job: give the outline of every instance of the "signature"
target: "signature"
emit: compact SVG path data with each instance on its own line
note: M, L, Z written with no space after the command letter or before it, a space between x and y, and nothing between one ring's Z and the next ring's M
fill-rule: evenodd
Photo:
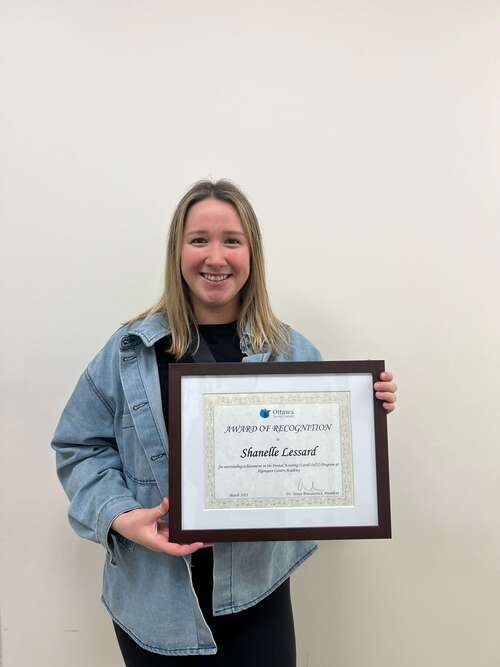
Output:
M314 491L319 492L324 492L324 489L320 488L317 488L314 483L315 482L312 482L310 487L307 487L304 483L302 478L301 477L298 481L297 486L297 490L300 492L310 492Z

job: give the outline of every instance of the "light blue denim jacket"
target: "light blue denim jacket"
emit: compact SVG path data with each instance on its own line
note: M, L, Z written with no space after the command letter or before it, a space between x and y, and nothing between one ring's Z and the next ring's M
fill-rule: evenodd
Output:
M213 636L202 614L192 585L190 557L175 557L153 551L126 539L109 528L119 514L137 508L150 508L158 505L163 497L168 495L168 448L154 344L169 333L169 326L162 314L156 314L147 321L142 320L118 329L85 369L65 407L57 426L51 445L56 453L57 474L70 500L69 519L71 525L80 536L102 544L106 550L103 583L102 601L114 620L140 645L150 651L167 655L215 654L217 649ZM218 615L234 613L255 605L280 585L317 547L313 542L306 541L218 543L214 547L213 614ZM317 349L298 332L291 330L291 351L272 360L269 352L254 354L249 347L246 333L241 340L244 362L287 361L315 361L321 358Z

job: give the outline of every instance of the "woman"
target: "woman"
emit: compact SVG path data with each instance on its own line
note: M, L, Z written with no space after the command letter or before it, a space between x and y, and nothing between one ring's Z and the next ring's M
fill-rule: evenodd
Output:
M320 360L319 352L308 340L273 316L265 285L262 243L256 216L247 198L230 181L200 181L185 194L175 210L169 234L164 292L157 305L121 326L85 369L61 416L52 444L56 452L58 475L70 500L69 521L80 536L101 543L107 549L102 600L111 615L126 666L173 665L295 665L295 645L288 575L316 549L315 543L302 541L175 545L168 538L167 440L168 364L198 360L200 340L204 341L215 361ZM389 413L394 408L396 388L391 373L383 373L375 385L376 395Z

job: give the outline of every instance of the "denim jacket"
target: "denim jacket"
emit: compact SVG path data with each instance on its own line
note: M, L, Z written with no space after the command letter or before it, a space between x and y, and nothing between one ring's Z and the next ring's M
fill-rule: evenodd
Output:
M57 474L70 500L69 523L81 537L103 544L106 552L101 600L115 621L144 649L166 655L207 655L216 653L217 649L213 636L201 612L192 583L190 557L176 557L150 550L123 537L110 528L113 521L121 513L138 508L153 508L168 494L168 449L154 343L169 333L169 326L162 314L156 314L147 321L141 320L117 330L84 370L60 417L51 445L56 453ZM214 547L214 565L213 614L218 615L234 613L255 605L279 586L317 547L312 541L284 541L278 542L216 543ZM317 349L299 333L291 329L291 351L271 359L271 352L255 354L249 347L247 333L240 338L244 362L285 361L315 361L321 358Z

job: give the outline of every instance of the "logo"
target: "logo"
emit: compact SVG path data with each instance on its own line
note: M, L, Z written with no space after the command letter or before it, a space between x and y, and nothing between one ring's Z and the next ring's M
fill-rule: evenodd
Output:
M270 409L264 408L260 408L259 414L261 418L269 418L269 417L277 419L286 418L291 418L295 416L295 410L289 410L277 408Z

